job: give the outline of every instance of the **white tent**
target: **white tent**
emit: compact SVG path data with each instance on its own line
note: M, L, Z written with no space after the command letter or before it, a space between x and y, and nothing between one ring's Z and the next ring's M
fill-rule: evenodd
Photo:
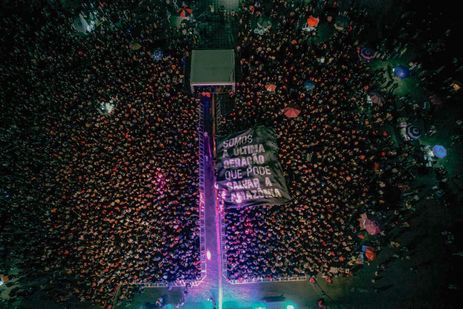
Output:
M234 50L231 49L227 50L192 50L191 65L190 84L192 92L194 91L194 87L207 86L230 86L235 90L235 59Z

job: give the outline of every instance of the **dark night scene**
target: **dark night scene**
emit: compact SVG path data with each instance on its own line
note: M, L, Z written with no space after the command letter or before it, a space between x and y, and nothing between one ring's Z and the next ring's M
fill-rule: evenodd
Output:
M459 1L403 0L0 0L0 259L0 309L422 309L461 309L463 261L463 45L462 40L463 18Z

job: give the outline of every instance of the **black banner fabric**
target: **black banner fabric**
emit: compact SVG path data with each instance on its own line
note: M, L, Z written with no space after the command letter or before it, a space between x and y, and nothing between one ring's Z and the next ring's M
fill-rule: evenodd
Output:
M278 160L278 146L274 129L263 125L259 125L247 130L225 136L221 136L217 137L217 161L216 165L217 177L217 182L220 190L225 201L225 207L239 207L259 205L278 205L286 203L290 198L281 166Z

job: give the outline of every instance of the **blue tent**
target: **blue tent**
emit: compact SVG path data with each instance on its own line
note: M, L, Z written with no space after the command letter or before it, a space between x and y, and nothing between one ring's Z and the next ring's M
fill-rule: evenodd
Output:
M310 80L306 80L304 83L304 89L307 91L311 91L315 88L315 84L311 81Z
M399 79L404 79L410 76L410 71L408 67L401 65L397 66L393 69L393 72L395 76L401 78Z
M445 147L441 145L434 145L432 149L433 154L438 158L445 158L447 155L447 151Z

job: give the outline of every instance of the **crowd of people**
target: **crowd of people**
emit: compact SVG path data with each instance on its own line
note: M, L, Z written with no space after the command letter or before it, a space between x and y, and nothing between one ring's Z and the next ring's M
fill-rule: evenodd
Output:
M89 33L79 33L73 26L75 15L47 6L33 6L33 12L12 12L0 20L2 30L0 76L2 84L0 134L2 144L0 185L2 196L1 273L9 275L10 284L16 284L9 296L12 302L16 296L32 295L40 287L51 299L61 302L75 301L108 304L121 284L121 300L129 296L128 283L194 281L200 277L199 229L198 138L198 101L185 90L185 58L190 48L187 33L169 33L165 28L165 4L158 2L140 4L136 1L111 1L95 6L83 6L82 11L97 11L99 26ZM161 48L164 55L161 59L154 59L153 50Z
M178 31L167 30L169 13L178 12L178 1L127 1L101 1L96 5L83 5L72 14L58 4L43 6L41 1L20 3L0 20L4 35L1 39L0 146L0 217L3 222L0 235L0 274L8 274L11 302L18 296L30 296L39 289L58 302L88 302L102 305L109 304L118 290L121 300L129 298L135 283L162 282L169 286L182 280L188 284L200 278L200 266L198 110L199 101L185 90L185 69L191 46L199 37L194 23L182 23ZM365 213L385 228L406 228L418 197L412 193L401 208L397 208L401 193L410 190L409 182L414 177L408 168L418 166L422 156L410 142L399 147L392 141L390 129L398 117L392 94L399 81L390 85L382 100L372 102L366 98L376 86L384 82L384 72L372 72L359 55L361 36L366 30L365 11L351 9L341 12L334 1L294 1L276 0L272 2L244 1L240 15L232 15L240 22L236 52L242 76L231 96L235 105L230 113L219 118L218 132L223 135L264 123L275 128L280 146L279 156L292 200L284 205L271 205L224 210L224 236L227 278L234 281L296 277L322 274L329 283L334 275L351 275L359 261L361 233L358 218ZM323 41L317 31L308 31L304 21L312 14L330 28L341 14L349 22ZM368 244L378 251L386 240L396 249L401 245L383 233L368 239ZM76 27L78 10L97 19L95 28ZM299 117L287 118L282 112L287 106L301 110ZM409 252L401 247L399 258L406 258ZM383 262L374 276L379 276L386 266ZM263 18L270 22L255 31ZM394 52L400 55L406 47L400 46ZM389 52L379 50L378 55L385 57ZM306 81L315 87L307 89Z
M224 241L228 279L235 281L244 281L262 278L272 280L290 277L301 277L321 274L329 280L336 274L351 275L360 251L358 235L360 231L358 220L361 212L380 219L379 211L395 205L398 192L405 186L409 177L400 167L409 153L395 147L385 126L394 120L394 111L384 101L369 105L367 95L372 88L372 75L365 62L359 58L357 36L364 26L356 26L354 11L348 12L352 23L343 31L336 31L329 40L319 44L314 43L313 33L302 32L299 16L315 15L325 22L326 12L310 5L292 6L288 1L275 1L271 10L245 10L241 16L237 52L243 76L235 93L235 106L232 112L222 117L218 130L223 134L241 130L257 123L265 123L275 128L280 146L279 159L283 167L292 200L285 205L261 206L225 210L224 220L225 228ZM256 34L251 25L257 14L272 16L272 30L263 34ZM284 107L297 107L301 112L297 118L287 118L283 113ZM313 91L304 87L305 80L315 84ZM267 85L275 85L275 91L267 90Z

